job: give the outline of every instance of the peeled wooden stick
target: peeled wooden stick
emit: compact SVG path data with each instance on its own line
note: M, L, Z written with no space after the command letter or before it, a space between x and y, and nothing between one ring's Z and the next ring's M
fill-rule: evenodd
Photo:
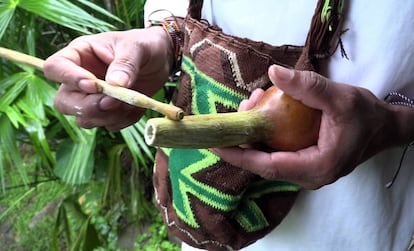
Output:
M0 47L0 57L4 58L11 61L31 66L41 71L43 71L44 65L44 60L35 57L22 53L12 50Z
M216 147L224 147L255 143L262 143L275 150L295 151L312 145L317 143L320 122L321 112L310 108L295 100L285 94L274 85L266 91L264 95L255 108L249 111L203 115L195 115L185 116L183 120L179 121L173 121L160 118L155 118L148 120L145 132L145 137L146 143L152 146L170 147L177 148L194 148L198 149Z
M160 102L145 95L136 91L122 87L110 85L102 80L96 79L95 81L96 87L98 92L103 93L114 98L129 104L140 107L154 110L166 116L172 120L180 120L184 117L184 113L182 109L178 107L164 103ZM45 70L44 69L44 60L22 53L12 50L0 47L0 57L19 63L31 66L41 71Z
M177 122L160 118L153 118L147 121L145 132L144 136L147 144L153 146L157 146L179 148L193 148L200 149L214 147L220 147L233 146L248 143L258 142L270 128L266 124L256 123L262 120L260 114L249 111L237 113L236 112L228 113L213 114L197 115L187 115L181 121Z

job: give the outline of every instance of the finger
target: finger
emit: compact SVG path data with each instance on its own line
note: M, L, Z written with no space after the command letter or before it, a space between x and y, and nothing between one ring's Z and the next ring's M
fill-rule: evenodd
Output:
M264 90L259 88L253 91L250 96L249 99L241 101L238 111L244 111L252 109L257 103L263 95L264 94Z
M108 113L103 117L97 117L93 118L89 117L77 117L76 119L78 126L88 129L99 127L105 127L109 131L115 132L127 127L137 122L142 115L145 111L143 109L139 109L135 107L127 107L129 108L124 108L115 113Z
M269 77L273 83L277 85L280 89L290 96L313 108L321 110L329 109L334 100L341 96L339 92L334 88L335 82L330 82L324 77L314 72L308 71L297 71L273 64L269 69Z
M99 102L99 109L103 111L109 111L117 109L121 106L122 102L117 99L113 98L109 96L104 96Z
M79 47L75 50L74 47L67 47L63 49L57 53L46 59L44 67L44 73L47 78L55 81L64 83L69 85L74 88L78 88L86 92L91 93L97 92L95 85L92 81L84 82L81 86L80 83L84 80L91 80L96 79L96 76L82 66L82 58L80 54L81 53L89 50L89 46L85 43L80 43Z
M102 112L99 108L99 104L104 96L103 94L89 94L76 90L68 85L65 84L60 86L59 90L56 95L55 100L55 106L57 110L66 115L81 116L85 116L94 117Z
M317 147L312 147L296 152L276 152L268 153L252 149L247 149L235 147L230 148L215 148L211 150L225 161L233 165L249 171L269 180L281 180L291 182L299 185L305 188L312 189L316 189L323 185L333 182L334 176L324 172L324 166L322 163L318 163L317 158L315 158L315 151L318 152ZM321 154L317 153L318 157Z
M123 43L116 45L115 54L113 60L110 64L105 78L108 83L112 84L126 87L130 87L136 80L141 64L144 59L145 62L148 52L142 50L141 46L132 43L128 45L124 45Z
M127 116L121 119L115 120L114 119L115 123L109 124L105 126L106 129L113 132L120 131L120 130L132 125L138 121L144 113L145 111L145 109L135 108L134 109L129 111L127 114Z
M242 100L239 105L238 110L239 111L245 111L251 109L251 108L249 100Z
M258 88L254 90L251 94L249 98L250 101L251 99L251 101L256 103L260 100L264 93L264 90L260 88Z
M113 59L112 40L113 40L114 32L108 32L95 35L85 36L80 37L72 41L68 46L54 54L46 60L44 70L46 78L47 77L58 82L62 82L81 89L89 93L96 93L95 83L92 81L81 82L86 80L103 79L109 64Z
M64 84L60 86L60 87L56 95L55 100L55 106L57 110L66 115L96 117L95 113L100 115L104 112L112 111L117 109L124 103L116 99L110 97L103 94L90 94L77 90L68 85Z

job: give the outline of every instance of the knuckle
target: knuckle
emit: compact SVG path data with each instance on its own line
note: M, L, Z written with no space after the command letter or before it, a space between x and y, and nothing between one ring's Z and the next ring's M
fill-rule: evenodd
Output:
M261 169L263 170L260 175L263 178L269 180L273 180L280 179L280 177L279 173L276 168L265 168Z
M349 88L349 90L347 93L345 98L349 107L352 109L357 109L359 106L360 108L361 95L358 89L356 88Z
M56 65L56 60L55 56L51 55L53 56L48 57L45 61L44 64L43 68L44 66L44 72L46 77L49 77Z
M278 167L274 165L263 165L261 169L260 169L261 171L260 176L266 179L271 180L283 179L284 178ZM273 163L272 159L272 155L269 155L271 156L267 156L270 158L268 162L271 163Z
M63 88L59 88L58 92L57 92L55 97L54 100L54 107L60 112L64 114L68 114L67 109L66 99L66 95L60 90Z
M91 45L89 41L93 38L94 35L85 35L77 37L71 41L68 45L68 47L74 47L78 48L79 47L81 48L87 46L89 47Z
M127 58L121 58L117 61L118 67L118 68L122 68L123 71L130 72L136 72L138 71L138 67L134 59L130 57L125 57Z
M57 110L62 113L65 114L65 111L64 106L59 96L61 95L57 94L56 98L54 100L54 106L56 109Z
M97 117L99 114L100 113L98 101L94 101L82 106L82 116L87 117Z
M306 87L308 91L318 96L319 96L326 92L329 86L326 79L317 73L312 71L308 71L303 75L304 81L307 84Z
M337 180L337 176L336 171L338 166L331 162L326 162L326 164L322 164L319 168L317 173L319 174L313 180L313 189L317 189L325 185L331 184Z
M95 127L97 127L97 125L91 121L91 120L79 117L78 118L77 116L76 121L79 127L87 129L91 129Z

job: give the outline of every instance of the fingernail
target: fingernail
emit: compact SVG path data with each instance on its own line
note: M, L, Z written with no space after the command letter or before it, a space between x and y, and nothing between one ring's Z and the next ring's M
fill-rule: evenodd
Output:
M128 86L130 78L128 74L126 72L122 71L113 71L115 72L108 73L108 74L106 79L108 83L113 84L120 86L124 86L124 87Z
M94 80L87 79L83 79L79 81L78 86L81 90L87 93L96 93L97 91L96 85Z
M209 148L208 150L214 154L218 153L217 149L215 148Z
M117 108L120 104L121 103L117 100L113 98L106 96L102 98L99 103L99 109L103 110L104 111L111 110Z
M270 69L270 70L272 73L273 74L269 74L272 81L275 80L275 82L287 82L292 80L294 76L294 70L289 69L278 65L272 65ZM276 79L272 79L272 77L276 77ZM272 76L273 75L275 76Z

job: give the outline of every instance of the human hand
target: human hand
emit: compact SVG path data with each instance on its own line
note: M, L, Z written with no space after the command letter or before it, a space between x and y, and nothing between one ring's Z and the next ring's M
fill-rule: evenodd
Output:
M369 91L365 89L344 84L336 83L313 72L289 70L279 66L270 66L269 71L269 76L272 82L287 94L308 106L322 111L320 130L317 144L295 152L265 152L245 147L217 148L211 150L227 162L257 174L267 179L282 180L288 181L309 189L316 189L324 185L329 184L349 173L359 164L379 151L391 144L392 128L390 124L392 113L386 103L378 99ZM248 100L242 101L239 110L247 110L253 108L263 94L263 90L256 90Z
M139 91L149 96L153 95L167 80L172 58L169 38L161 26L145 29L138 29L120 32L110 32L80 37L74 40L70 44L47 59L44 68L45 76L50 79L62 83L55 98L55 107L64 114L76 116L78 125L85 128L104 127L111 131L117 131L134 123L143 115L144 110L121 102L103 94L99 94L94 83L95 78L104 79L110 84L121 86Z

